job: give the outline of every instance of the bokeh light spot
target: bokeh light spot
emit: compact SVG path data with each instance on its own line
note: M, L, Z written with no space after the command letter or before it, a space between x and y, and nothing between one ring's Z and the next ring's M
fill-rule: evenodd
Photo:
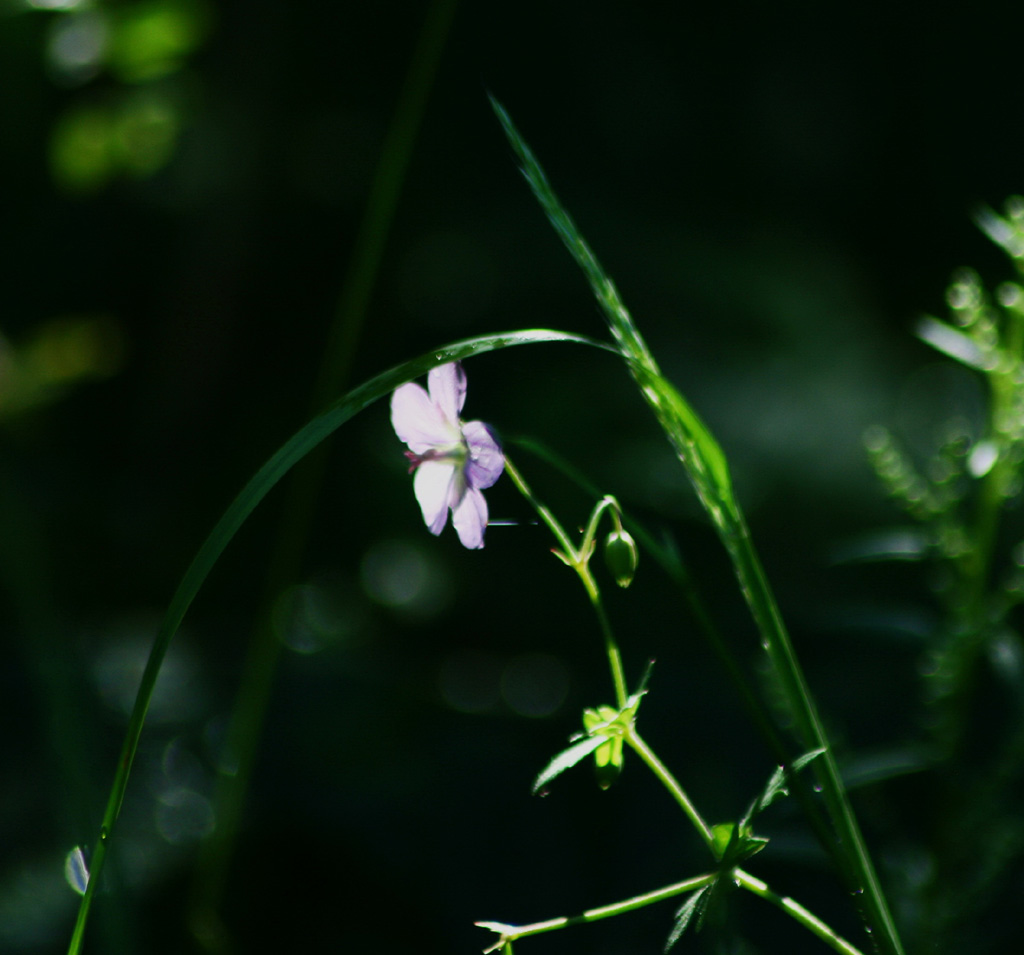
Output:
M113 119L109 110L98 107L74 109L56 121L52 130L50 144L50 164L54 177L60 185L71 192L86 193L94 191L106 183L114 171L114 159L112 153L112 139Z
M164 166L170 158L177 141L180 125L178 111L167 98L149 92L144 95L135 96L125 102L116 117L112 132L118 157L124 169L136 175L149 175Z
M119 8L112 32L108 59L111 71L125 82L145 82L160 78L180 69L186 57L202 44L209 30L211 10L209 6L199 0L150 0Z
M452 589L448 576L436 560L428 556L417 546L407 542L393 540L376 543L364 556L361 567L361 580L366 593L375 601L385 606L419 617L431 616L442 610L450 601Z
M83 5L88 0L26 0L27 5L34 9L54 11L67 11L75 9Z
M568 675L565 668L559 660L547 653L532 653L516 657L506 666L501 676L501 694L507 705L519 715L536 718L552 716L563 703L568 691Z
M99 11L85 11L54 20L48 42L47 55L50 68L56 79L68 85L82 84L93 78L100 70L109 44L109 28L107 18Z
M131 633L114 639L97 654L92 666L94 678L101 698L115 710L126 716L131 712L150 651L155 628L150 633ZM159 673L147 717L150 723L172 722L189 719L206 705L207 694L196 659L187 651L180 639L171 644Z
M292 650L305 654L315 653L340 640L350 641L364 629L365 613L360 603L335 587L324 584L311 582L291 587L282 593L276 602L273 613L273 625L281 641Z
M168 791L160 796L155 809L155 823L160 834L169 844L176 845L192 843L208 835L214 829L214 813L209 799L201 794L186 788L177 788Z

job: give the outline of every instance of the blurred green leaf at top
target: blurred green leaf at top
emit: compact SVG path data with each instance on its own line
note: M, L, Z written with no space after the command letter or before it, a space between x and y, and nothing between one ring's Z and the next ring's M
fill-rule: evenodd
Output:
M146 82L161 78L181 69L187 59L205 40L211 26L212 14L210 6L201 0L153 0L111 11L109 44L107 59L110 72L125 83Z

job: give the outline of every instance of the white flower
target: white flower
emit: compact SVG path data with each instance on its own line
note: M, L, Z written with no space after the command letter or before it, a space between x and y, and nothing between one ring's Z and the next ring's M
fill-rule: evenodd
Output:
M418 384L408 383L395 390L391 400L391 421L398 437L408 445L407 457L411 463L410 471L415 471L414 491L429 530L436 535L444 528L450 508L454 527L463 546L473 549L482 548L488 512L482 490L493 485L504 470L504 456L497 441L486 424L480 421L462 422L459 416L465 400L466 376L458 362L432 368L428 375L429 393Z

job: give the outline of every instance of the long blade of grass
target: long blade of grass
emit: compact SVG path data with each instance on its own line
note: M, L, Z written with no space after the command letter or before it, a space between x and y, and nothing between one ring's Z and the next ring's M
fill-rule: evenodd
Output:
M732 487L725 455L711 434L684 397L664 378L617 290L553 190L541 166L504 109L493 97L491 103L511 146L519 158L523 174L555 230L587 278L631 375L668 437L731 558L743 594L760 633L763 646L777 675L803 747L809 750L823 749L823 757L816 761L816 772L841 851L845 877L855 897L862 902L862 914L880 950L890 955L903 955L903 947L836 764L834 755Z
M623 303L615 286L555 194L543 170L527 144L519 134L505 109L492 96L491 104L521 164L521 170L552 225L587 278L594 294L608 321L609 328L630 371L673 443L699 495L709 510L716 511L733 497L726 459L718 444L692 407L663 378L653 356Z
M293 435L253 476L225 512L198 551L171 600L151 650L136 697L97 842L92 854L88 884L81 901L68 952L75 955L80 951L90 911L124 796L158 674L171 642L195 596L230 541L269 491L300 461L350 418L400 385L427 372L434 366L513 346L549 342L572 342L609 350L609 345L590 338L558 331L533 329L479 337L450 344L390 369L349 392Z

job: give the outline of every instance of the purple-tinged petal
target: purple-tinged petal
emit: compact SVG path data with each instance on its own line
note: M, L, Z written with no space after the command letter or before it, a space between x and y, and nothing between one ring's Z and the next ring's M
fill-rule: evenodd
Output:
M446 419L443 413L420 385L408 382L396 389L391 398L391 421L397 436L419 455L438 446L446 446L459 442L459 433L456 419Z
M433 367L428 374L428 387L431 399L452 423L457 423L465 400L467 384L465 374L460 363L456 362Z
M463 426L462 433L468 445L469 455L465 466L466 482L470 487L483 489L491 487L498 479L504 470L504 456L501 448L490 429L482 421L472 421Z
M452 487L455 482L456 467L448 461L425 461L417 468L414 480L414 492L421 509L424 520L432 534L438 535L445 525L452 493Z
M479 549L484 546L483 537L488 518L488 509L484 496L480 491L471 487L466 489L461 501L453 510L453 524L458 534L460 541L467 549Z

